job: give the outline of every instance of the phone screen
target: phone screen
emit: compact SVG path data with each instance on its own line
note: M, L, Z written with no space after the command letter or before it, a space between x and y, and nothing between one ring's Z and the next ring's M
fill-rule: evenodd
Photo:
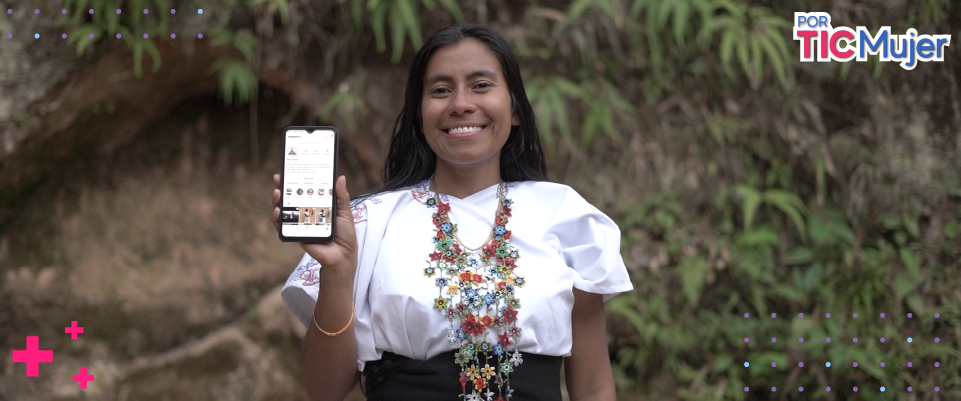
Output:
M281 182L280 223L281 239L287 241L330 241L334 232L335 196L333 192L335 177L337 133L333 127L289 127L285 129L284 144L283 171Z

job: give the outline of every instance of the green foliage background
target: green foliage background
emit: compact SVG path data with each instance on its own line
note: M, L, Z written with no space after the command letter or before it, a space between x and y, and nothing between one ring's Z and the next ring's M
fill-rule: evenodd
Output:
M427 30L472 18L491 24L509 38L522 64L528 92L557 177L577 187L622 224L624 252L637 290L609 301L611 351L620 390L628 398L640 393L684 399L906 399L909 385L921 399L935 396L961 400L961 281L961 185L956 146L959 126L928 121L929 132L945 132L947 158L936 157L921 179L889 157L879 136L886 121L876 107L882 95L890 102L906 102L917 93L902 88L912 85L934 91L944 65L924 63L909 73L892 63L799 64L791 30L793 11L830 11L838 25L891 26L896 34L914 26L922 33L958 33L961 7L946 0L917 1L601 0L526 2L511 22L493 11L498 3L479 0L347 0L312 4L350 27L329 34L369 44L398 64L422 43ZM80 53L105 35L121 33L133 51L139 75L143 53L152 55L154 70L162 64L153 41L167 33L166 16L103 13L89 19L81 12L89 7L110 9L123 0L68 0L63 24L72 27L70 37ZM218 43L235 48L239 57L222 59L210 71L219 73L224 102L247 101L256 88L255 52L269 36L234 25L215 33ZM698 189L624 171L645 156L631 144L650 136L665 138L695 163L702 176ZM323 118L352 122L366 109L358 86L344 84L327 100ZM236 4L280 29L308 7L283 0L253 0ZM600 175L618 177L606 192L596 181ZM590 162L590 168L575 172L556 166ZM956 64L958 51L952 43L948 55ZM151 33L151 39L138 39L139 32ZM150 3L165 8L165 0Z

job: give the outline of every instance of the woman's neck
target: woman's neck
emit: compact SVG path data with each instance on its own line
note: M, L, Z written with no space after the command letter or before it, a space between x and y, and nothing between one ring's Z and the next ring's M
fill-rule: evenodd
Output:
M432 191L446 194L462 199L500 182L501 178L499 160L491 160L479 166L475 165L466 166L454 165L442 160L438 160L431 186Z

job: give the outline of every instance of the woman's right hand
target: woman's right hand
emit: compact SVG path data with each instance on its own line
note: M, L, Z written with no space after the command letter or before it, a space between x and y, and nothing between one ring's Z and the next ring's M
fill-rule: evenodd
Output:
M333 241L325 243L314 243L304 242L300 243L303 249L322 266L323 276L339 275L344 274L343 278L353 280L358 258L358 249L353 217L350 205L350 197L346 187L346 176L339 176L335 184L336 206L335 236ZM273 212L271 220L276 230L280 230L279 219L281 211L279 203L281 195L279 174L274 174L275 188L273 192Z
M354 279L357 271L358 246L345 176L339 176L333 189L336 197L336 214L332 216L336 229L333 241L325 243L301 243L301 247L321 265L319 290L312 314L313 323L309 324L300 353L302 367L308 398L313 400L326 399L344 400L359 381L360 373L357 369L358 358L353 326ZM280 175L274 175L275 189L273 193L273 211L271 221L279 232L280 204ZM323 335L321 327L341 331L344 335ZM316 326L316 330L309 327Z

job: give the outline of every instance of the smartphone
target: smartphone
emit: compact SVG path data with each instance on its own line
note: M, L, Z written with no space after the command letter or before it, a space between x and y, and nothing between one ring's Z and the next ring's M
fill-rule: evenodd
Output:
M292 126L284 128L281 180L280 216L279 221L281 242L328 242L333 240L336 229L336 196L334 188L338 155L339 136L336 128L325 126Z

